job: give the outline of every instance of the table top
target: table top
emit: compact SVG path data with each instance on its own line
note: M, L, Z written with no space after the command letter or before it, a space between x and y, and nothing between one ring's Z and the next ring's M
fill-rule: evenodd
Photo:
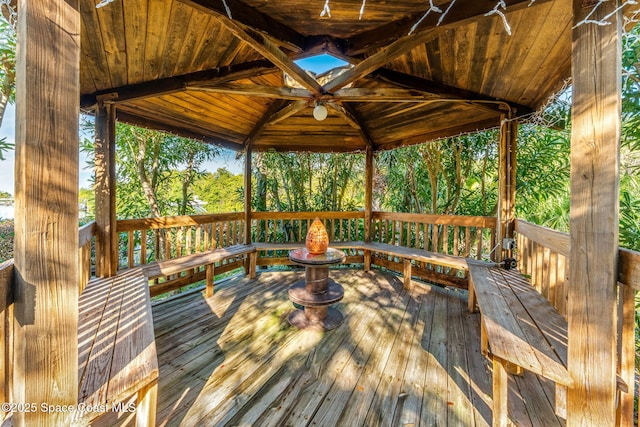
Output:
M324 265L335 264L343 262L345 258L344 252L338 249L328 248L326 252L321 254L310 254L306 247L303 247L295 249L289 251L289 259L297 263L307 265Z

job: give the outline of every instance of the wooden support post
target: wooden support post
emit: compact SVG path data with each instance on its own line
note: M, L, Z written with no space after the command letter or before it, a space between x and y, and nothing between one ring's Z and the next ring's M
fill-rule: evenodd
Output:
M373 179L374 155L372 147L367 146L366 150L365 165L365 201L364 212L365 216L364 221L364 242L370 242L371 236L372 211L373 199Z
M116 130L115 104L107 104L97 107L95 122L95 214L97 230L96 249L96 277L111 277L117 273L118 263L118 238L116 226L116 160L115 156L116 150L115 134Z
M247 142L245 149L244 187L244 244L252 244L251 227L251 218L252 180L252 152L251 143ZM251 258L247 257L244 264L245 274L247 274L255 276L255 266L252 274Z
M507 427L508 423L508 376L507 371L502 361L493 356L493 424L492 422L493 427Z
M17 30L20 47L17 52L16 83L15 208L15 255L13 402L55 405L77 405L78 397L78 173L79 145L78 141L79 109L80 14L78 0L52 0L42 1L18 0L19 12ZM72 424L73 412L63 411L48 413L36 409L32 412L20 411L13 413L13 426L59 426Z
M616 366L616 293L619 215L619 161L621 94L621 56L620 1L601 2L590 19L599 20L611 13L610 25L579 24L593 8L582 8L583 0L573 0L574 21L572 55L573 92L572 99L571 174L570 267L568 294L568 370L576 384L567 391L567 427L588 425L609 426L615 424Z
M499 142L498 189L498 207L497 211L498 217L496 235L496 242L497 246L492 255L492 259L497 262L501 262L504 257L503 238L513 238L513 225L515 217L515 195L517 132L517 121L511 119L510 113L508 116L503 116Z

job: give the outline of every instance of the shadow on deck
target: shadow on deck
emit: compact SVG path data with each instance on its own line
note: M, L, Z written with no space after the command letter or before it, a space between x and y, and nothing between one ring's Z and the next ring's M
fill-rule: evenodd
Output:
M344 270L331 271L331 276L345 287L345 300L335 305L345 316L343 324L333 331L325 333L300 331L288 325L286 317L294 308L287 298L287 287L304 276L298 272L264 272L255 280L236 278L221 284L213 297L207 299L199 292L156 304L153 311L160 369L158 407L158 426L186 425L340 426L379 425L410 426L491 426L491 370L489 360L480 354L479 315L466 311L466 296L428 287L407 292L395 276L378 271ZM538 413L552 411L547 395L553 396L553 385L527 374L516 381L510 379L510 416L519 425L537 425ZM542 386L548 393L539 393Z

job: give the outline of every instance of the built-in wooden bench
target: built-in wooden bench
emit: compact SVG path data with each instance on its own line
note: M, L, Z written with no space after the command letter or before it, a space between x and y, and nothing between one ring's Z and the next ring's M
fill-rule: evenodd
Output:
M206 270L206 296L209 297L213 295L214 289L215 263L225 259L247 254L249 255L249 274L251 278L255 278L256 264L256 247L253 245L246 245L240 244L223 248L219 248L203 252L191 254L176 258L163 261L159 261L142 266L143 273L151 280L161 277L172 275L199 267L204 266Z
M469 310L474 312L477 300L481 315L481 348L485 354L489 353L493 362L493 426L506 426L508 422L508 373L518 374L524 369L556 382L555 408L558 415L563 416L565 411L566 387L573 386L573 381L567 369L567 322L533 286L516 271L509 271L471 261L468 263L469 279Z
M371 262L370 257L371 252L384 253L399 258L403 259L403 266L404 288L411 288L412 266L411 260L418 261L437 265L463 271L467 271L467 260L462 257L446 254L438 253L416 248L411 248L376 242L367 242L362 244L361 249L365 250L365 271L369 268Z
M141 269L130 269L110 278L91 280L79 297L78 339L79 357L79 411L74 415L80 424L90 424L99 418L112 416L116 412L135 414L137 426L155 426L158 367L149 292L147 279Z
M352 249L364 251L364 265L365 271L369 271L371 264L371 252L387 254L402 259L404 267L403 271L404 281L404 286L408 289L411 285L412 267L411 260L434 264L459 270L467 271L467 262L465 258L446 254L437 253L425 250L375 242L351 241L343 242L331 242L329 246L336 249ZM263 251L289 250L298 248L304 245L304 243L253 243L258 252Z

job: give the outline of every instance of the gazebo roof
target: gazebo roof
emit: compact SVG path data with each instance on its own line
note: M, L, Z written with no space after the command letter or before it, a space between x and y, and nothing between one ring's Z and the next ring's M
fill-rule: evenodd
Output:
M571 75L571 2L562 0L505 0L506 10L491 14L498 1L458 0L451 3L436 0L432 3L444 13L432 12L425 16L430 2L328 0L329 12L321 16L325 1L203 0L114 0L96 9L94 1L82 1L81 107L89 108L101 101L117 103L117 117L122 121L165 130L240 150L250 143L255 150L358 151L369 146L378 151L497 126L503 114L525 115L539 108ZM299 68L293 60L322 52L329 53L353 64L323 85ZM313 119L312 111L317 102L326 103L330 115L322 122ZM285 85L285 73L297 83Z

